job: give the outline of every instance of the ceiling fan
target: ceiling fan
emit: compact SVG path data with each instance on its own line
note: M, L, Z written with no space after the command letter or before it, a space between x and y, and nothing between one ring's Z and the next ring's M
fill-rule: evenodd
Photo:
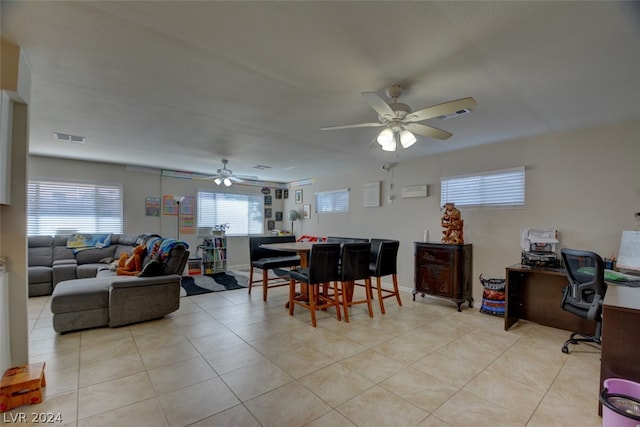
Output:
M259 177L251 176L242 176L234 175L231 170L227 169L227 165L229 161L226 159L222 159L223 168L217 170L216 174L207 177L206 179L212 180L218 185L223 184L228 187L232 185L232 182L240 183L245 181L247 179L256 179Z
M468 97L431 106L415 112L406 104L397 102L397 98L402 94L404 88L398 84L386 89L386 94L393 101L389 104L375 92L361 92L368 104L378 113L379 122L329 127L322 128L321 130L332 130L365 127L386 127L375 137L372 145L376 140L385 151L395 151L399 143L404 149L412 146L417 140L415 134L427 137L444 140L452 136L450 132L434 127L418 123L418 122L442 116L451 117L467 113L477 104L474 98Z

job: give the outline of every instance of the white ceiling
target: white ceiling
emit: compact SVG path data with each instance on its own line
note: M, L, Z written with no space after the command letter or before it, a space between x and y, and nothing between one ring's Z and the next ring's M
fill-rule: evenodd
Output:
M213 174L225 157L235 174L254 175L264 180L292 181L509 139L640 119L640 9L637 2L208 2L203 1L47 2L1 0L2 36L23 48L32 71L30 154L95 160ZM450 131L455 135L447 141L423 139L409 149L390 154L368 146L379 128L320 131L321 127L377 121L377 115L359 93L373 90L383 95L386 87L399 82L407 87L400 100L415 109L471 95L479 104L471 114L447 120L433 119L425 123ZM52 137L55 131L88 137L85 145L59 142ZM269 165L272 169L256 170L255 164Z

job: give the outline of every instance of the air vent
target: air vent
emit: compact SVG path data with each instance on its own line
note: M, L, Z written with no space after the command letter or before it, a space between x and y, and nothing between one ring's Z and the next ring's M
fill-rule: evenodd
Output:
M452 118L467 114L471 112L473 110L469 109L463 109L444 115L439 116L436 118L443 120Z
M83 144L86 142L86 137L62 133L58 132L54 132L54 138L57 140L67 142Z
M259 164L258 164L253 167L253 168L261 170L269 169L273 167L265 165Z

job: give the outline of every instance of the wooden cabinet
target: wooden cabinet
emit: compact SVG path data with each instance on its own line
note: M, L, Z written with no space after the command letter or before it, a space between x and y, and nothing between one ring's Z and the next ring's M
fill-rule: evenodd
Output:
M473 307L472 284L472 244L466 244L461 245L453 244L428 243L415 242L415 287L413 293L413 300L419 292L423 297L427 295L449 299L456 303L460 312L461 306L467 300L469 304L469 308Z

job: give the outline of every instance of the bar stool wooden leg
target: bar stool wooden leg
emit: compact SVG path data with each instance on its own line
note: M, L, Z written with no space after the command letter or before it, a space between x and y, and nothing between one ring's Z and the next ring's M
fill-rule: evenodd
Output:
M267 301L268 281L268 276L269 270L265 269L264 268L262 276L263 296L263 301L265 302Z
M376 277L377 290L381 312L383 314L385 314L385 310L384 306L382 290L381 279L380 277Z
M345 322L349 322L348 298L347 296L348 290L347 292L347 287L352 286L352 282L340 282L341 284L341 292L343 308L344 312Z
M293 316L294 312L295 298L295 280L291 279L290 281L289 300L289 304L288 309L289 307L289 316Z
M373 317L372 302L372 296L371 281L370 277L369 277L365 279L365 288L369 317L371 318Z
M316 306L317 290L316 285L308 284L309 300L309 307L311 314L312 324L313 328L317 326L316 315L315 310L316 312Z
M393 278L394 292L399 306L402 306L402 302L400 297L398 283L396 274L393 274L392 277Z

